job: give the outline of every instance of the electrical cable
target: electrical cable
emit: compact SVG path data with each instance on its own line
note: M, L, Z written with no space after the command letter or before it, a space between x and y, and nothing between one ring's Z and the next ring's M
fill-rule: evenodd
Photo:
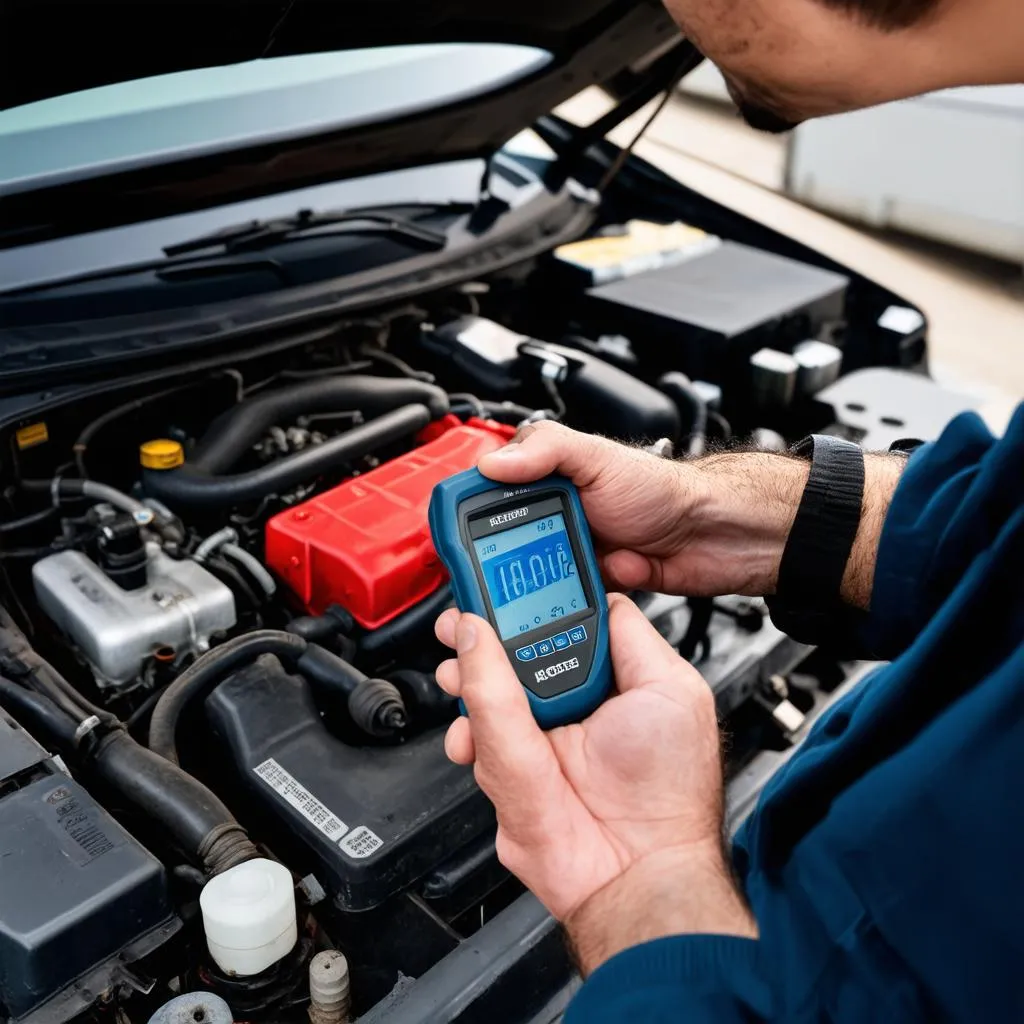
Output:
M359 350L360 354L371 360L386 364L399 371L403 376L432 385L435 381L435 376L429 372L416 370L406 362L393 354L377 349L370 345L362 345Z
M108 410L86 425L79 434L72 447L77 471L83 480L88 479L88 472L85 463L85 456L89 445L97 433L107 425L123 416L141 409L150 402L158 401L184 390L194 388L194 383L188 382L135 398Z
M673 94L677 80L676 78L668 87L648 117L627 146L621 149L598 185L598 192L604 193L621 171L637 144L653 123L662 112Z
M51 505L44 509L24 516L20 518L0 523L0 534L12 533L44 522L56 515L58 509Z
M542 379L542 383L546 392L552 403L552 411L558 420L564 419L567 411L566 405L559 392L555 381L545 375Z

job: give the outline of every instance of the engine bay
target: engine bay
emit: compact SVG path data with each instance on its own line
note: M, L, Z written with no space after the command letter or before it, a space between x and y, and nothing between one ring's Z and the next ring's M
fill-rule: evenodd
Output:
M872 362L894 364L882 326L870 338L849 328L869 304L841 273L696 232L657 260L609 260L606 250L632 229L619 223L582 242L492 276L281 339L275 346L157 367L149 373L37 399L31 414L8 415L2 428L6 483L0 534L0 1021L144 1023L189 996L198 1020L338 1021L384 1009L514 904L524 892L494 856L494 813L467 770L446 760L442 734L458 708L433 682L442 653L431 626L452 598L426 524L432 486L510 441L522 425L549 418L679 458L742 443L781 450L811 430L866 436L849 421L851 372ZM706 675L730 735L730 777L737 777L764 750L784 750L809 712L848 678L844 663L796 643L773 628L761 601L735 597L712 600L632 594L661 632ZM557 985L541 971L529 984L509 970L517 1002L502 1019L526 1019ZM552 947L545 971L560 979L572 974L564 950ZM323 980L330 969L347 972L341 989ZM846 388L843 408L828 399L840 379ZM924 337L898 338L901 354Z

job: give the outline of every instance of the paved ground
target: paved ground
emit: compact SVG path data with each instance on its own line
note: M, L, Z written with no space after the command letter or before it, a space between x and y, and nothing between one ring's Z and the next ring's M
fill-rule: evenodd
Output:
M706 195L799 240L880 282L920 307L929 317L933 375L946 385L984 399L983 415L998 430L1024 395L1024 282L1020 268L906 237L870 232L811 210L780 195L786 148L784 139L752 132L724 107L680 95L665 108L638 147L639 154ZM561 112L572 119L587 122L609 105L605 94L593 89L571 100ZM620 127L612 137L620 143L630 140L649 113L646 109Z

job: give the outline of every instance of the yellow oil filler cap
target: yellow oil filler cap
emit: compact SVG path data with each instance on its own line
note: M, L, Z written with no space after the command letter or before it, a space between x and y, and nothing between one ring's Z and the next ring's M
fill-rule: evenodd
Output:
M176 468L182 465L185 460L184 450L179 442L168 439L155 439L146 442L140 446L140 463L145 468L155 470L167 470Z

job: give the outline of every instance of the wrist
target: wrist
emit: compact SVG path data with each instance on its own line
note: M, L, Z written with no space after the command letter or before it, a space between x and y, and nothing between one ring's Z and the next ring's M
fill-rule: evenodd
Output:
M841 596L844 602L856 608L869 609L879 546L886 516L907 459L899 455L870 454L865 457L865 479L860 520L852 549L845 568L841 589Z
M644 857L578 907L563 923L580 972L586 977L607 960L630 947L675 934L718 934L757 938L757 925L737 887L717 839L705 843L661 850Z
M754 452L709 456L681 466L690 493L694 496L691 515L698 531L714 542L722 560L737 566L738 575L732 592L752 596L770 596L776 592L782 556L801 501L810 470L810 461L785 454ZM865 482L860 521L853 547L844 572L840 596L849 605L866 609L869 605L879 544L887 511L907 460L902 456L869 453L865 459Z
M722 549L721 555L737 568L738 577L731 592L751 596L763 596L775 593L783 551L797 512L810 469L808 461L780 453L751 452L708 456L683 466L692 476L692 486L696 496L693 523Z

